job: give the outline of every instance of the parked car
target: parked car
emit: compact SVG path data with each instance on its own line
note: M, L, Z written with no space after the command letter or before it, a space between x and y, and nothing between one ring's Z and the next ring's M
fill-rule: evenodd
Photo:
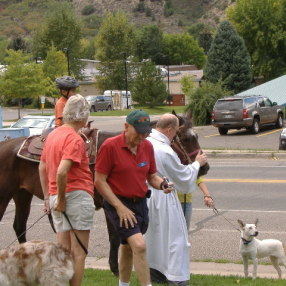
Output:
M12 123L11 128L21 128L25 127L29 128L30 135L38 135L42 134L43 129L49 128L51 127L55 127L55 116L37 116L29 115L23 117L13 124Z
M279 141L279 150L286 150L286 128L284 128L280 134Z
M250 96L235 96L218 99L213 109L212 116L212 125L218 128L219 133L222 135L226 135L229 129L239 129L244 128L248 129L252 131L252 133L257 134L260 130L261 126L268 125L274 125L278 128L282 128L284 115L283 114L283 108L275 102L271 102L269 98L262 96L248 95Z
M90 106L90 111L92 112L96 112L100 110L102 111L105 110L113 110L113 104L112 97L107 95L88 95L90 96L86 96L86 100L89 102Z

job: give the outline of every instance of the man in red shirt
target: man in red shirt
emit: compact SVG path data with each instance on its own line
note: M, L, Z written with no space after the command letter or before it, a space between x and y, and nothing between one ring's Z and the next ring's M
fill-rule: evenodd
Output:
M125 129L123 133L115 137L107 139L100 148L97 158L95 169L95 186L104 198L104 206L113 225L119 235L121 240L119 264L119 286L128 286L130 279L133 263L141 286L151 286L149 269L146 257L146 245L143 235L146 231L148 227L148 210L146 202L146 198L149 194L146 180L153 187L168 193L173 190L173 184L167 182L157 175L153 149L152 144L145 139L151 131L149 114L141 110L134 110L126 117Z
M62 126L63 122L63 110L66 103L69 97L76 94L76 89L79 85L78 81L74 78L70 76L64 76L56 79L56 85L60 92L61 96L57 102L55 106L55 111L56 127Z

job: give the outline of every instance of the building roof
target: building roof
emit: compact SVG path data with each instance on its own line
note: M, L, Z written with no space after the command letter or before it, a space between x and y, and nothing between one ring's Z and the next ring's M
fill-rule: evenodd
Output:
M273 102L277 102L278 105L281 105L286 106L286 75L280 77L262 84L255 87L242 92L237 95L260 95L269 97L269 99Z

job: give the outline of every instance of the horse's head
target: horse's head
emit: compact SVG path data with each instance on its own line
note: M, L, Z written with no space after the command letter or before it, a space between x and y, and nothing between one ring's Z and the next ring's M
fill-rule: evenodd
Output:
M196 156L201 150L198 140L198 135L194 131L192 127L191 113L189 112L182 116L177 115L174 110L172 113L178 117L179 121L179 131L177 135L172 144L172 148L175 150L183 164L188 164L195 161ZM206 175L210 167L208 163L200 168L198 176Z

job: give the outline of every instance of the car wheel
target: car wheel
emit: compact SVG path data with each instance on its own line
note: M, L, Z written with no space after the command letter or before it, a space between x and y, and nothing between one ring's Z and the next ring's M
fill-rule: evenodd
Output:
M227 128L219 127L218 130L221 136L222 135L227 135L228 131L228 129Z
M111 111L111 106L108 106L107 109L107 111Z
M275 125L277 129L278 128L282 128L283 126L283 118L282 114L278 114L278 117Z
M90 110L90 112L96 112L95 107L93 105Z
M254 118L253 123L251 129L252 133L255 134L259 133L260 130L259 121L257 118Z

